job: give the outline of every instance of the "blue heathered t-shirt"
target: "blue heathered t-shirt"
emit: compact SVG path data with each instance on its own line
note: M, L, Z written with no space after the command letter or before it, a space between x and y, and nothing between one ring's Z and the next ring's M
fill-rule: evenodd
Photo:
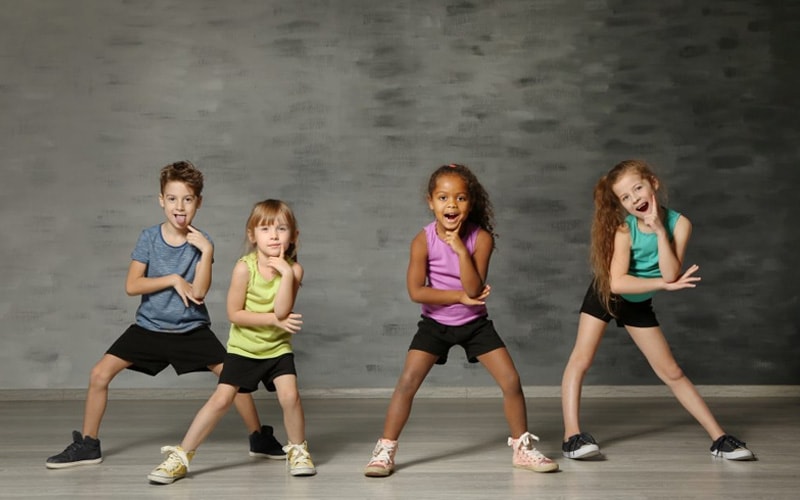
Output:
M210 324L210 317L205 304L197 305L190 301L187 308L173 286L151 294L143 294L136 315L136 323L143 328L156 332L183 333ZM169 245L164 239L161 232L161 223L143 230L131 255L132 259L147 265L145 277L159 277L177 273L190 283L194 282L196 266L202 255L198 249L187 242L177 247ZM214 245L207 233L201 231L204 236Z

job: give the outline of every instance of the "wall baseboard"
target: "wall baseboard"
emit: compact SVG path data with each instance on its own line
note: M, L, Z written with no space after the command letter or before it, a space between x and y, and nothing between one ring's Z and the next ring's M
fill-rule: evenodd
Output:
M776 398L786 397L793 398L800 398L800 385L701 385L696 387L703 397L713 397L736 398L740 397L755 398L765 397ZM208 388L166 389L160 388L110 389L109 400L206 400L214 388ZM584 387L582 393L584 398L614 398L673 397L665 385L644 385L628 386L590 385ZM62 401L85 400L86 389L0 389L0 401ZM348 399L390 398L393 388L349 388L315 389L301 389L302 397L308 399ZM498 387L422 387L416 396L419 398L501 398L501 393ZM525 398L560 398L560 386L524 386ZM253 394L256 399L270 399L275 396L261 389Z

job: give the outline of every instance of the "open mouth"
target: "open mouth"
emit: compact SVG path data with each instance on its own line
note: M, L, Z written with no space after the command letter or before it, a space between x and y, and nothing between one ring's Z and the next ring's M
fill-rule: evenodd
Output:
M456 221L459 215L457 214L444 214L444 219L450 222Z
M649 208L649 202L644 202L640 207L636 208L636 211L639 212L647 212L647 211Z
M181 225L185 225L186 223L186 215L184 214L176 214L175 217L176 222Z

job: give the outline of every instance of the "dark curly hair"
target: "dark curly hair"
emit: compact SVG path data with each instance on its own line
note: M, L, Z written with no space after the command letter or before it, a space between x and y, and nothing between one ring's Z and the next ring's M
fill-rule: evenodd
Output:
M427 191L428 198L432 197L438 178L444 175L456 175L462 178L467 185L468 192L470 203L470 211L467 220L477 225L487 231L494 239L498 236L494 231L494 219L493 206L490 200L487 192L470 169L464 165L460 164L450 164L441 166L431 174L428 184Z

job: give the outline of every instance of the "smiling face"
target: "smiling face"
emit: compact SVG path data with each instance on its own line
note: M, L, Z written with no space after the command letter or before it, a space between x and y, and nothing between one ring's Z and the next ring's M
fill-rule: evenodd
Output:
M642 220L651 209L651 204L655 202L655 197L658 187L657 181L652 182L637 172L633 171L622 174L612 186L612 190L616 196L619 202L627 212Z
M442 174L436 180L435 185L428 198L429 207L433 212L439 228L446 231L453 231L460 227L467 220L471 206L467 183L461 176L453 174Z
M279 216L270 223L265 222L257 225L248 232L248 238L260 254L266 257L276 257L280 256L282 252L287 253L290 244L294 242L294 236L291 228L284 218Z
M168 226L177 232L185 234L195 215L197 210L200 206L202 201L201 197L196 195L194 190L184 182L176 181L166 182L159 198L160 205L164 210Z

